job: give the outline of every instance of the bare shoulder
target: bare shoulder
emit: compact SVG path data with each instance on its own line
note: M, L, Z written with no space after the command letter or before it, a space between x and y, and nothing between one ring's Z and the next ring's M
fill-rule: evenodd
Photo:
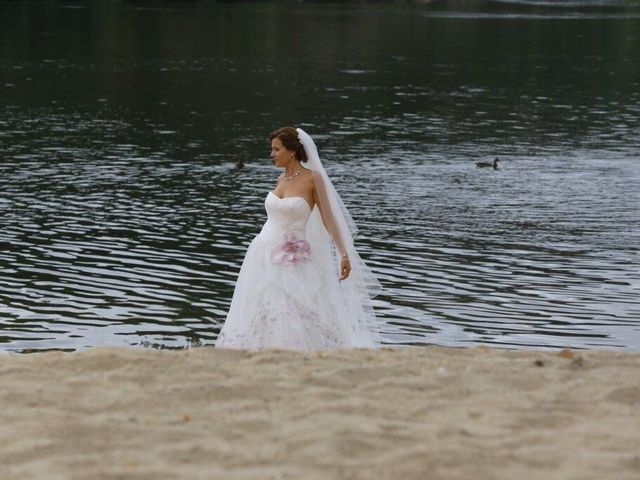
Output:
M324 180L322 174L319 172L310 170L309 179L310 181L313 185L314 190L316 189L318 185L323 185Z
M310 191L310 192L314 192L315 190L315 183L317 179L316 175L318 175L318 173L307 168L304 172L303 177L305 184L306 189Z
M317 171L309 170L309 171L311 174L311 178L316 181L322 179L322 175L318 172Z

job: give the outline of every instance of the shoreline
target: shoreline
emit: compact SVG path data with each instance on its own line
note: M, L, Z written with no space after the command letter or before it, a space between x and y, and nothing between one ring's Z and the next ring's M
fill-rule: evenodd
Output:
M218 479L476 479L551 478L640 479L640 352L600 350L514 350L479 346L464 348L430 346L320 352L269 350L253 352L202 347L180 350L154 350L119 347L97 347L79 352L8 353L0 358L1 391L0 478L95 479L120 478L151 479L197 478Z

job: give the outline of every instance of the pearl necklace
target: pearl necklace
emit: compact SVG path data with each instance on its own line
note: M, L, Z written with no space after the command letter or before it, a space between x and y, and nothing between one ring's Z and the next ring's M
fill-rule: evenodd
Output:
M284 181L289 181L296 177L301 171L301 169L299 167L296 171L296 172L289 176L286 175L284 172L282 177Z

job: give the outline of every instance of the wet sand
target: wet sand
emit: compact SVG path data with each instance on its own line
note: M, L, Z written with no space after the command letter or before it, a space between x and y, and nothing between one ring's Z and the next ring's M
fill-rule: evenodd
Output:
M480 347L464 349L433 347L305 353L282 351L245 352L204 347L178 351L113 348L98 348L72 353L7 354L0 356L0 478L5 479L280 479L312 480L319 479L466 479L640 479L640 353L593 351L510 350Z

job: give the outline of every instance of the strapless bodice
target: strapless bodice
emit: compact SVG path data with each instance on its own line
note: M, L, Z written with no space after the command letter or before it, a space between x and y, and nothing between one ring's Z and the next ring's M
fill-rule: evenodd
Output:
M268 243L278 243L282 242L283 236L289 233L293 234L300 239L306 239L306 225L312 210L306 200L302 197L296 196L280 198L270 190L265 200L265 207L267 214L267 220L263 226L259 236Z

